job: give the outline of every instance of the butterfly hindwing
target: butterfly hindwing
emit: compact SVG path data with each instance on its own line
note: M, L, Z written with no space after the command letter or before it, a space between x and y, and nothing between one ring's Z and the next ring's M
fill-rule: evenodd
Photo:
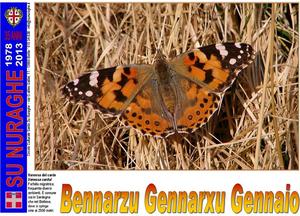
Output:
M221 97L219 94L210 92L206 89L198 85L187 79L182 79L180 82L181 87L184 91L186 95L186 99L189 103L188 104L184 109L183 113L177 120L178 129L181 130L193 131L205 124L215 112L219 107L221 101Z
M120 119L126 126L130 126L140 131L144 134L147 134L161 136L170 130L171 124L167 117L163 115L162 105L163 105L156 92L155 86L151 85L151 79L139 92L135 97L130 103L126 109L122 114Z

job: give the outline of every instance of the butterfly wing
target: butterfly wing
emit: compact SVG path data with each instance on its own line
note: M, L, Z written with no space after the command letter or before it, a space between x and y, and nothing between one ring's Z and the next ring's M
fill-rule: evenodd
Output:
M181 114L177 119L178 128L184 130L195 130L205 124L213 114L219 107L222 100L223 94L232 84L241 70L249 65L252 61L254 57L254 51L250 45L242 43L226 43L207 46L187 52L177 57L170 62L171 67L178 75L183 76L179 84L186 97L189 102L178 102L187 104Z
M121 120L125 125L130 126L140 131L144 134L149 134L155 136L164 136L169 132L167 131L173 130L172 124L172 120L173 116L168 116L165 105L162 100L158 91L158 88L156 84L156 80L151 79L139 92L134 99L130 103L125 111L121 116Z
M200 86L186 78L182 78L179 84L181 88L185 95L186 101L184 102L185 106L183 108L182 113L176 120L177 127L179 132L183 131L187 131L192 132L199 128L203 125L208 122L210 118L213 114L219 107L222 97L221 95L217 93L211 92L207 89Z
M155 73L153 66L145 65L132 65L115 67L94 71L83 75L67 84L63 89L63 93L71 99L80 100L93 103L104 114L108 113L119 116L121 121L126 125L133 127L146 134L164 136L176 130L180 132L189 129L195 130L207 122L212 115L219 107L223 93L232 84L239 72L249 64L254 57L254 52L250 45L239 43L226 43L203 47L185 53L177 57L170 62L170 69L176 73L171 84L178 86L171 91L175 93L175 97L171 97L165 92L159 91L157 80L152 78ZM174 116L169 114L168 110L174 110ZM172 108L176 103L177 109Z
M117 115L122 113L140 89L151 76L152 68L150 65L129 65L125 66L121 66L97 70L87 73L72 81L63 87L63 94L72 100L79 101L90 102L103 113Z
M207 88L211 92L224 92L228 88L229 88L241 70L248 66L253 60L255 56L255 53L253 49L250 45L243 43L225 43L223 44L219 44L206 46L196 49L187 52L183 54L178 56L170 62L171 66L173 70L194 82L202 87Z
M90 102L104 114L108 114L118 116L120 121L126 126L130 126L146 134L161 136L169 129L171 124L167 116L163 114L163 109L164 105L159 97L158 89L153 78L154 68L149 65L128 65L98 70L85 74L67 84L63 89L63 93L72 100L79 101Z

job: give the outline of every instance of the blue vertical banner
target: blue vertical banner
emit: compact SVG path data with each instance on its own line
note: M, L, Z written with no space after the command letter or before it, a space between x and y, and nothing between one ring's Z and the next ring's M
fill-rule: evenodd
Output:
M0 138L0 161L1 167L0 184L0 212L27 212L27 32L27 3L0 3L0 43L1 47L0 56L0 96L1 100L0 111L1 115L0 120L1 137Z

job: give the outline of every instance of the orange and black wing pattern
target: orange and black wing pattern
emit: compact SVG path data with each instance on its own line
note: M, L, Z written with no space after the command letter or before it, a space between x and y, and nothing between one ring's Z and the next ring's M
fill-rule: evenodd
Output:
M134 97L143 84L143 82L146 82L149 76L148 70L152 67L145 65L130 65L126 66L121 66L97 70L81 75L80 77L70 82L64 86L63 90L63 94L72 100L79 101L88 102L105 114L107 113L110 114L117 115L122 113L129 103Z
M210 118L219 108L225 91L231 86L241 70L249 65L253 60L255 55L254 51L250 45L243 43L226 43L206 46L190 51L178 56L168 63L165 73L175 73L174 78L170 84L171 88L167 85L163 88L157 87L160 85L156 77L156 68L152 65L133 65L121 66L98 70L93 71L83 75L64 86L63 91L64 95L76 101L90 102L104 114L118 116L120 121L126 125L136 129L144 134L149 134L155 136L166 136L177 131L178 132L194 131L206 123ZM163 90L168 88L168 92Z
M189 79L202 87L207 89L212 92L224 92L228 88L229 88L241 70L247 67L253 60L255 56L255 53L253 49L249 44L243 43L226 43L222 44L216 44L198 48L178 56L169 63L173 69L173 70Z
M188 102L181 116L177 120L178 129L193 131L200 127L204 124L208 122L209 118L219 109L224 93L232 84L241 70L247 67L253 60L255 56L255 52L250 45L243 43L225 43L206 46L187 52L177 57L170 62L172 70L184 77L179 84L186 95Z

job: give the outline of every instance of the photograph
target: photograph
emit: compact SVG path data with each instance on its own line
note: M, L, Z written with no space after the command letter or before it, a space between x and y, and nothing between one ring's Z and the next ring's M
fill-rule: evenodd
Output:
M299 29L298 4L293 3L94 3L51 2L34 4L34 40L32 44L34 48L34 118L34 170L205 170L299 170L299 164Z

